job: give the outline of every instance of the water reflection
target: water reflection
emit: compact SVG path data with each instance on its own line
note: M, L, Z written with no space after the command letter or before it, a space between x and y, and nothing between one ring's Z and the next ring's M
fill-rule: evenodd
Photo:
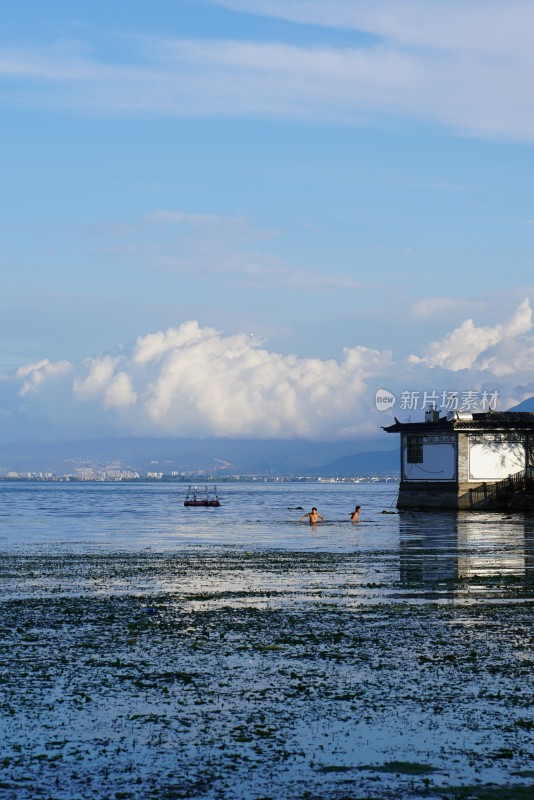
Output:
M401 511L399 515L400 559L400 578L402 582L413 583L429 583L458 577L458 543L457 520L453 515L436 516L428 515L423 523L420 512Z
M492 578L501 576L534 577L534 517L516 514L505 517L493 514L475 514L471 512L455 512L435 514L410 511L400 511L399 516L400 558L400 578L403 583L432 583L448 580L468 579L473 577Z

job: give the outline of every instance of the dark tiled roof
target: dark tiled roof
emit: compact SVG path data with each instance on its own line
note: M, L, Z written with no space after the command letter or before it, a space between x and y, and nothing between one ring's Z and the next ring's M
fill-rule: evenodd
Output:
M488 412L484 413L475 413L472 420L453 420L454 429L477 428L534 428L534 413L530 412Z
M401 422L396 419L395 424L388 426L383 426L383 430L387 432L398 432L423 428L427 431L444 430L452 430L453 426L451 422L448 421L444 418L438 421L425 423L424 421L416 422Z
M387 432L399 432L420 429L427 431L460 430L478 430L482 429L501 430L534 429L534 412L494 412L482 412L473 414L471 419L455 418L448 420L445 416L434 422L400 422L395 417L395 424L382 427Z

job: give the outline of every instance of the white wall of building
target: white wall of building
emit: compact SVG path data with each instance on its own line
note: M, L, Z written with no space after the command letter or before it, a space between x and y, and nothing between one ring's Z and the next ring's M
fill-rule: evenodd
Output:
M402 457L403 480L410 481L447 481L456 480L456 447L454 435L423 435L423 461L419 463L407 463L407 452L406 439L403 440Z
M526 462L526 447L525 436L521 434L474 434L469 436L469 481L496 481L501 480L525 468Z

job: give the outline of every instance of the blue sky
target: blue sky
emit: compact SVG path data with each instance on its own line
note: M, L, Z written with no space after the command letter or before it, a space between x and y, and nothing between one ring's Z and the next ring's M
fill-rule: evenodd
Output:
M5 1L0 12L0 121L2 221L0 228L3 278L0 357L0 437L117 434L368 438L386 419L375 408L375 390L385 387L399 398L404 391L498 391L502 407L534 394L531 298L534 236L534 89L532 85L534 6L521 1L460 0L194 0L106 3Z

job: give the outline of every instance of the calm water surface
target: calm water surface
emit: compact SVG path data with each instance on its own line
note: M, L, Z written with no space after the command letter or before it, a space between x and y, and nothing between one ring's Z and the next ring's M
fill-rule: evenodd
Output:
M219 553L245 551L260 554L295 553L354 557L333 563L329 586L335 587L334 573L345 583L347 570L357 572L359 589L351 593L361 602L364 598L393 600L400 592L405 600L425 601L425 589L431 590L431 599L448 598L453 587L457 598L461 581L469 582L469 597L463 599L483 598L490 583L493 600L495 578L514 578L528 586L534 573L534 518L522 514L482 513L396 512L397 483L392 482L352 484L304 482L294 483L232 483L219 486L220 508L185 508L183 502L188 487L174 484L0 483L0 547L4 555L43 556L127 553L149 554L185 552ZM300 516L316 505L326 521L315 526L298 522ZM350 513L357 503L362 506L359 524L350 522ZM314 585L325 584L324 576L313 578Z
M401 800L505 796L454 792L456 786L515 786L526 798L533 785L532 643L530 602L533 596L534 518L516 514L396 512L397 484L237 483L220 485L221 508L184 508L186 486L165 484L77 484L0 482L0 585L2 589L0 728L4 758L0 796L15 800L127 797L139 800L186 797L208 799L384 797ZM314 504L326 520L315 527L297 520ZM358 525L348 518L356 503L363 507Z

